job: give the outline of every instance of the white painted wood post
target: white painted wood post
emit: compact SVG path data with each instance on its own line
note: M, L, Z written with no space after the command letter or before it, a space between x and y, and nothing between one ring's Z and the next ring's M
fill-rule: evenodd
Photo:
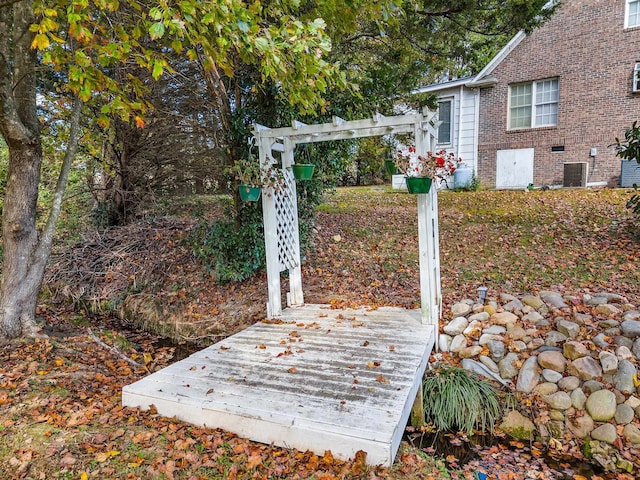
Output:
M295 266L289 269L289 291L287 295L287 302L289 306L294 305L302 305L304 302L302 282L299 229L297 198L297 186L293 180L289 194L293 196L293 235L295 255ZM294 143L287 137L282 141L284 142L283 167L290 170L291 166L294 162Z
M420 272L421 317L422 323L434 325L434 331L437 346L438 342L438 322L440 315L439 301L440 295L439 246L437 199L437 186L433 184L429 193L417 195L418 213L418 236ZM434 145L433 131L428 124L429 117L425 116L424 123L416 124L415 133L416 150L419 155L425 155L428 149L433 151Z
M267 188L263 186L262 197L263 219L265 243L265 251L268 286L267 318L271 318L282 314L280 275L280 266L278 250L277 216L275 202L275 196L269 192ZM270 160L271 139L258 136L259 140L258 144L260 164L265 166Z

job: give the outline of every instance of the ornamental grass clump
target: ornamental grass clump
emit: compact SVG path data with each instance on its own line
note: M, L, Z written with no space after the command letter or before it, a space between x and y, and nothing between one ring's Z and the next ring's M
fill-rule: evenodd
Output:
M501 410L498 392L488 381L479 378L464 369L445 365L438 365L423 381L424 405L426 423L434 425L440 431L463 431L468 435L472 434L474 429L484 432L493 430L496 420L500 418Z

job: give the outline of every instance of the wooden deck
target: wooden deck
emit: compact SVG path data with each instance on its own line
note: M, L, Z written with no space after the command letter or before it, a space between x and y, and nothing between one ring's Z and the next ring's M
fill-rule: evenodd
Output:
M338 458L351 459L359 449L367 452L367 464L388 466L393 463L418 388L434 344L434 326L420 324L420 311L386 307L375 310L335 310L319 305L304 305L285 309L278 319L253 325L245 330L123 388L122 405L146 409L153 404L160 414L198 425L223 429L262 443L313 451L322 454L328 449Z

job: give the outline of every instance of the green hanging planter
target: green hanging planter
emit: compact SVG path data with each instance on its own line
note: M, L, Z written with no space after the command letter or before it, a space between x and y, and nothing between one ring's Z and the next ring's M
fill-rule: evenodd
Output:
M424 194L429 193L432 183L432 179L428 177L406 177L406 182L407 188L409 193L414 194Z
M397 172L397 168L395 162L392 160L385 160L385 165L386 169L390 175L395 175Z
M239 191L240 197L242 201L255 202L260 198L261 191L261 187L257 187L241 184L239 186Z
M314 164L292 164L292 168L294 176L297 180L309 180L312 178L314 171Z

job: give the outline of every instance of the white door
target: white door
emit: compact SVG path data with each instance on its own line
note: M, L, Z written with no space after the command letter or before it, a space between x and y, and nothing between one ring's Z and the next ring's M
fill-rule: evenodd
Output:
M496 173L496 188L524 188L533 182L533 172L534 150L532 147L523 149L497 150Z

